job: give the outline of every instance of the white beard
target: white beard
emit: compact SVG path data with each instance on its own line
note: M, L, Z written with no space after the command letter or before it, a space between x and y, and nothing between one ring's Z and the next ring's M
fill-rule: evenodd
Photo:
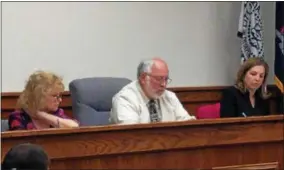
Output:
M151 98L156 99L157 99L161 96L159 96L156 94L155 94L150 85L150 81L151 80L147 79L146 84L146 88L145 88L147 92L151 97Z

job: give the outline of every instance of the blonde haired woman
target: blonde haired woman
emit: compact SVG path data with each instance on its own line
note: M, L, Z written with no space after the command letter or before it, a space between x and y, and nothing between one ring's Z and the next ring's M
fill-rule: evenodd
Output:
M61 94L64 90L64 86L61 78L58 76L52 73L41 71L37 71L30 76L27 82L24 90L19 97L17 104L17 108L15 112L11 113L9 117L9 130L26 130L35 129L58 128L62 128L79 127L78 123L74 120L68 118L64 113L63 109L59 108L59 104L62 102Z

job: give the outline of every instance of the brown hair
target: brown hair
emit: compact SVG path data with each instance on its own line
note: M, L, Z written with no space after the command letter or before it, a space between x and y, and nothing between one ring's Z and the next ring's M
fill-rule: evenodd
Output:
M45 107L45 98L48 92L52 90L58 90L62 92L64 91L64 85L62 81L62 78L52 73L41 71L37 71L31 75L28 80L25 86L25 88L19 97L17 103L17 108L15 109L23 109L27 111L36 111Z
M237 79L235 85L235 87L241 91L243 93L247 92L246 91L246 88L244 84L244 78L247 73L252 67L257 66L262 66L265 68L265 72L264 79L263 83L261 87L261 97L264 99L266 99L270 97L271 95L270 93L266 91L266 83L269 71L269 67L267 63L261 58L257 57L258 58L250 58L245 61L240 68L237 74Z

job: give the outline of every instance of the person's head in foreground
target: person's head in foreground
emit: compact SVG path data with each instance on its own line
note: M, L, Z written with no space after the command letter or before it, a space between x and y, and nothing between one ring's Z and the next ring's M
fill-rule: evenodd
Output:
M171 81L169 77L169 72L167 63L163 60L159 58L154 58L152 59L143 61L139 64L137 72L137 77L141 86L142 89L146 96L151 99L156 99L163 94L167 86Z
M267 98L270 96L266 91L266 83L269 71L269 67L268 65L263 59L259 58L250 58L244 62L240 68L237 74L236 86L242 93L248 92L252 94L256 94L255 93L259 88L261 91L261 97L263 98Z
M43 148L38 145L27 143L23 143L25 144L20 144L13 147L8 151L3 160L2 165L2 169L5 170L48 170L49 163L49 159L48 156L43 149Z

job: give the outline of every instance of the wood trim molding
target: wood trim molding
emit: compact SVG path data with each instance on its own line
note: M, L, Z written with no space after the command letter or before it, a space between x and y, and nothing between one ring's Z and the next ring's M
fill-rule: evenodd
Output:
M265 123L270 124L274 124L274 128L281 130L283 126L282 124L278 127L277 123L284 123L284 115L271 115L269 116L263 116L249 117L245 119L240 117L235 118L219 119L210 119L191 121L166 122L153 124L130 124L121 126L113 125L114 124L97 126L94 129L94 126L83 126L79 128L65 128L57 129L55 128L43 129L39 131L6 131L1 133L1 139L26 137L52 135L60 135L65 134L72 135L70 134L89 133L95 133L115 131L120 131L148 129L158 129L169 128L190 127L195 128L199 126L226 126L230 123L230 127L234 125L238 126L240 124L244 125L247 124L252 125L250 124L256 123L261 124ZM274 140L275 141L284 140L284 136L282 135L283 131L279 131L278 134L275 130L274 133L267 133L271 135L269 139L270 141ZM274 138L275 134L281 138ZM265 129L264 125L260 128ZM254 128L256 127L251 127Z
M207 104L215 103L220 101L223 89L227 88L229 86L210 86L208 87L172 87L167 89L174 92L175 92L177 96L187 111L191 114L195 114L197 108L202 105ZM21 92L4 92L0 94L2 98L1 115L1 119L7 119L9 114L14 110L18 98ZM272 112L277 112L279 106L278 106L277 102L281 97L280 92L275 85L268 85L268 90L272 92L271 104L272 106ZM72 103L70 93L68 90L63 93L63 99L60 107L64 109L67 114L72 117Z
M273 162L271 163L267 163L253 164L237 165L231 166L217 167L211 168L214 170L278 170L279 168L279 163L277 162Z

